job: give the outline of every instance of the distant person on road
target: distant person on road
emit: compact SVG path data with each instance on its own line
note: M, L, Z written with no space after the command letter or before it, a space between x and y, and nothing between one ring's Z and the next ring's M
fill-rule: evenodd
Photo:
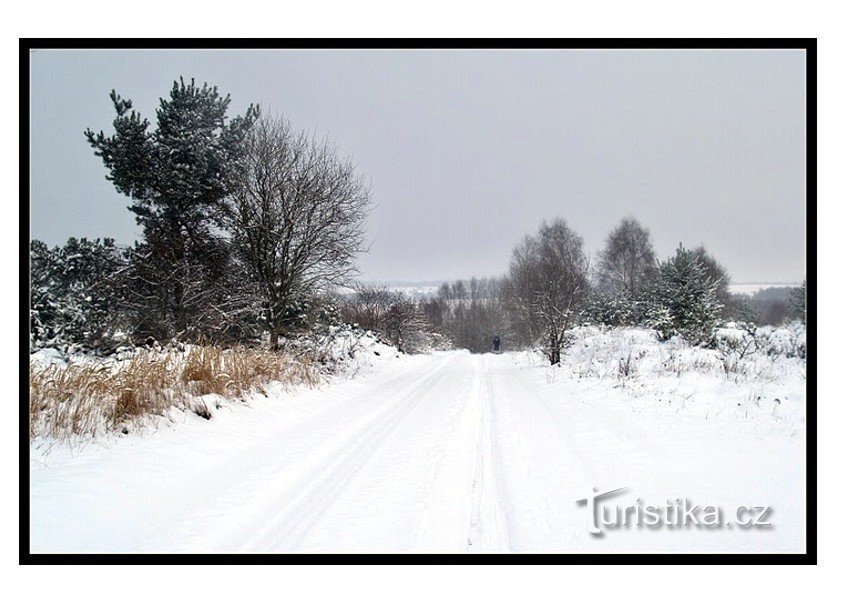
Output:
M493 340L493 350L496 352L500 352L501 340L499 335L494 335Z

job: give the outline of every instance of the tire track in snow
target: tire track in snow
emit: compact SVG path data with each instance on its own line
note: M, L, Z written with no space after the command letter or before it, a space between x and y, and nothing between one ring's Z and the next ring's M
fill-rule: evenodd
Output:
M241 547L243 551L263 550L292 551L306 536L310 529L341 493L342 489L376 452L386 436L446 378L441 372L461 354L454 354L417 380L407 389L403 390L395 405L367 422L363 428L355 431L345 439L335 442L327 452L321 452L314 456L310 471L300 475L295 496L275 512L270 512L264 508L254 513L254 525L260 525ZM288 486L284 494L294 487Z
M510 491L507 496L511 519L511 543L514 551L547 551L546 544L553 544L553 548L559 551L575 549L587 534L582 520L582 531L578 527L582 512L575 506L573 494L579 497L580 487L590 485L599 474L583 454L578 439L578 434L538 396L538 387L529 382L519 373L512 374L511 360L505 354L488 376L487 382L498 395L497 435L500 465L508 470Z
M472 507L467 539L466 550L470 552L509 552L513 550L505 486L501 473L494 419L496 415L493 390L488 372L488 361L486 357L475 359L474 373L473 396L480 400L481 412L477 443L476 468L472 489Z

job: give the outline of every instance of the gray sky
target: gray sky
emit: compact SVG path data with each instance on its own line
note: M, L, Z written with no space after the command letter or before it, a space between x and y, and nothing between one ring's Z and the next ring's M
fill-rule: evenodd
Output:
M545 219L563 216L582 237L591 255L601 248L608 232L626 215L634 215L651 230L657 256L667 258L681 241L690 247L702 243L729 269L735 282L801 280L805 269L805 61L802 51L693 52L547 51L222 51L194 52L132 51L37 51L31 57L31 236L55 245L72 236L109 236L128 243L138 235L126 198L116 193L82 134L86 127L109 131L114 112L107 94L114 88L154 123L154 107L179 75L213 83L232 96L232 115L252 101L287 117L297 127L329 134L344 153L351 154L370 182L376 205L368 221L373 248L359 260L364 279L435 280L505 272L513 245Z

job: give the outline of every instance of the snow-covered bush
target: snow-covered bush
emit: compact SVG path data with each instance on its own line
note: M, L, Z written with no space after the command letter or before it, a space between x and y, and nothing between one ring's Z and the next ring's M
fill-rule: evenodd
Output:
M330 374L354 373L369 363L371 357L394 357L397 353L397 349L383 341L376 332L362 329L346 323L333 324L314 332L306 333L281 339L280 347L281 351L292 354L296 357L314 363L323 372Z
M773 327L769 326L757 328L756 339L758 346L758 350L773 360L779 357L805 360L807 356L807 328L801 321L792 321L781 327Z
M773 362L780 358L789 358L806 359L806 330L803 324L797 321L789 323L783 327L762 327L758 328L751 324L743 323L729 323L715 331L713 345L720 355L726 374L737 372L749 365L755 355Z
M30 317L30 349L56 348L60 350L77 349L110 350L125 337L119 333L122 323L118 306L118 291L113 279L125 262L123 254L112 239L97 239L93 240L70 238L64 246L49 247L35 239L30 246L31 289Z
M747 395L751 393L782 401L794 395L803 395L805 372L806 331L801 323L792 323L782 327L750 327L746 325L730 324L715 331L714 348L695 346L678 335L665 342L651 330L636 328L609 329L590 326L577 327L570 332L572 342L565 353L562 370L577 379L594 379L614 381L635 395L659 395L664 398L703 391L711 393L741 391ZM738 387L725 390L726 386Z
M713 345L721 356L724 372L728 374L737 372L744 363L745 359L755 354L759 348L757 337L757 329L755 325L748 323L737 323L728 323L724 328L717 329L714 334Z
M660 412L679 412L710 420L723 416L745 419L765 419L764 423L750 428L763 432L772 427L767 422L792 433L803 431L804 403L806 396L806 362L797 354L805 339L803 326L791 324L783 327L758 327L752 336L748 329L733 325L715 330L720 348L693 345L678 334L665 342L653 330L638 328L601 328L594 326L577 327L571 331L572 342L566 351L560 367L553 369L546 382L573 381L577 389L563 393L588 401L592 399L630 399L633 409ZM756 341L757 347L744 348L746 342Z
M641 319L641 311L644 305L639 302L629 299L623 295L614 295L600 291L593 291L587 300L581 312L581 321L586 324L602 325L612 327L628 326L638 324Z

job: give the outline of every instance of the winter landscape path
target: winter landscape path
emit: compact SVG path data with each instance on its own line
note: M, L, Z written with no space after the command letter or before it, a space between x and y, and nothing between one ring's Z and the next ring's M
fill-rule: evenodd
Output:
M37 446L30 459L33 552L539 552L798 551L802 546L803 440L760 431L740 421L683 415L672 409L645 408L620 397L585 398L574 381L558 379L526 354L474 355L463 351L397 358L349 379L218 410L210 422L188 413L180 422L78 448ZM769 530L626 527L595 537L587 532L587 511L575 502L596 489L629 488L617 503L662 505L674 497L722 507L727 516L739 505L773 506L773 527Z

